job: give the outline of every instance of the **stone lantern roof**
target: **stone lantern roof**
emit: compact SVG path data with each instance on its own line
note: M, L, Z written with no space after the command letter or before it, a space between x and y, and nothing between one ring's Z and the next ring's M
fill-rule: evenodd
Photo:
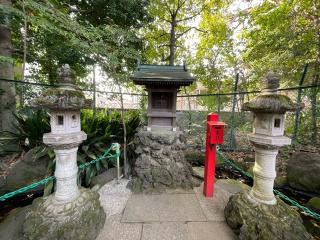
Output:
M68 64L62 65L62 67L58 69L58 82L57 86L46 89L42 94L31 103L31 106L37 108L45 108L53 110L78 110L84 108L90 108L92 104L90 99L86 99L82 91L78 89L75 85L75 80L74 73L71 69Z
M183 86L187 86L192 84L196 80L187 70L186 66L182 66L158 65L148 65L142 64L144 65L139 65L137 70L131 78L135 84L140 85L166 85Z
M288 111L294 111L298 108L302 108L302 106L297 106L297 104L293 103L289 97L285 95L278 94L278 89L280 80L278 75L271 71L270 70L262 80L262 94L256 97L250 101L243 104L242 110L247 111L251 111L255 113L278 113L282 114Z

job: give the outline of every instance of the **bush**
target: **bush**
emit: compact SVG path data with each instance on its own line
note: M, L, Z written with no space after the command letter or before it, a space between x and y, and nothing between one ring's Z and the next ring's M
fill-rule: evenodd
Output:
M43 110L38 110L24 109L15 114L16 121L13 125L13 131L2 132L0 136L0 155L6 155L15 152L27 151L33 148L34 157L39 158L48 155L54 163L54 155L52 149L44 145L42 141L43 134L50 131L49 117L47 112ZM97 111L95 117L92 110L82 110L81 119L81 126L83 131L87 133L87 140L82 143L79 147L78 156L78 163L85 163L97 158L104 153L104 151L110 147L111 143L117 142L123 145L123 137L124 131L120 112L115 110L103 110ZM91 165L79 174L79 179L81 183L86 186L90 184L92 177L100 173L116 163L112 161L101 160L94 165ZM135 110L130 110L125 113L125 119L127 134L127 143L131 142L137 129L140 124L139 111ZM50 165L53 173L54 164Z

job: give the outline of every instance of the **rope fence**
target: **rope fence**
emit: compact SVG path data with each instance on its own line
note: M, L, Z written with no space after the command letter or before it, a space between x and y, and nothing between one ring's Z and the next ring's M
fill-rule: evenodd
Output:
M114 144L111 144L110 148L106 149L104 153L99 157L91 161L86 163L80 164L78 168L81 169L79 170L84 169L90 165L95 163L104 159L114 159L120 156L120 144L116 143L112 143ZM43 179L37 182L31 184L22 188L16 190L5 194L1 196L0 197L0 201L4 201L18 194L25 192L29 190L48 183L50 181L51 181L55 180L55 176L50 176L48 177ZM109 153L112 151L116 152L113 154Z
M221 120L228 124L226 141L222 147L231 151L248 151L246 141L244 136L251 131L250 126L251 119L249 114L241 112L241 107L244 102L248 101L261 92L260 90L244 91L238 86L239 82L236 77L233 88L234 92L209 93L187 94L179 94L177 100L177 111L185 113L188 119L183 129L188 130L194 125L202 125L207 113L213 111L221 115ZM278 91L283 92L299 105L305 103L305 109L298 109L293 113L287 113L286 124L286 132L292 139L292 146L302 143L317 146L320 138L319 128L320 130L320 108L319 101L310 101L310 96L311 92L320 92L320 84L312 85L306 85L305 77L307 73L307 68L305 67L298 86L277 89ZM123 108L127 110L134 109L141 109L146 108L147 94L135 92L110 91L111 89L107 91L99 90L94 87L91 89L82 88L81 90L86 92L87 98L92 98L94 103L93 109L103 109L118 110ZM17 99L22 99L18 105L21 109L26 106L41 92L42 88L53 87L53 85L23 80L0 79L0 81L15 84L18 90L16 94L20 94ZM26 86L21 88L21 84ZM307 124L300 124L303 122Z

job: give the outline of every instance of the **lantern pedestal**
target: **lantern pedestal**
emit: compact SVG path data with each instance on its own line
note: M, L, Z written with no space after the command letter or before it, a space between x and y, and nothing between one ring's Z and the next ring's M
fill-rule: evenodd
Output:
M46 239L50 240L63 239L68 239L75 240L80 238L91 240L95 240L105 221L106 216L104 211L100 204L99 198L99 194L88 189L82 188L78 190L78 196L73 201L65 203L57 202L56 198L57 196L52 195L42 198L38 198L34 200L30 210L26 216L26 220L23 226L23 233L27 238L25 239Z
M260 134L249 134L248 137L249 140L253 145L255 149L255 162L253 170L254 178L254 183L252 188L250 192L250 197L254 200L261 203L272 205L276 205L276 199L273 192L274 182L275 177L276 179L276 159L278 152L278 150L281 146L288 145L292 142L290 139L284 136L268 136Z
M56 165L55 169L56 185L56 190L54 194L56 203L62 203L67 203L72 201L78 197L79 193L77 181L78 170L77 161L77 153L78 147L82 141L86 140L87 136L83 131L73 133L63 134L50 133L44 134L43 140L45 144L53 148L55 152L56 156Z

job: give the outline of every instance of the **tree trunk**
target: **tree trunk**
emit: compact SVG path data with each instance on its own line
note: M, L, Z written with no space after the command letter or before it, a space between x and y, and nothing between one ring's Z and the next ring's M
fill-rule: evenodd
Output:
M96 82L95 67L95 63L93 66L93 115L95 119L96 116Z
M127 136L126 125L124 115L124 108L123 97L122 90L120 84L119 85L120 98L121 106L121 114L123 129L124 132L123 137L124 142L123 147L123 151L124 163L123 167L124 177L127 178L128 178L129 170L129 168L127 156Z
M11 130L14 119L12 113L15 112L16 106L16 102L15 97L16 93L14 84L8 82L0 81L0 131L7 130ZM0 79L7 79L11 80L14 79L13 65L12 56L11 33L10 29L9 18L6 18L4 24L0 24L0 57L8 58L3 61L0 60ZM12 5L11 0L0 0L0 4L10 6Z
M175 50L176 38L175 33L176 35L175 28L177 24L176 21L176 15L173 14L171 17L171 22L170 39L170 50L169 61L169 65L174 65L175 55Z
M27 57L27 39L28 33L27 24L27 20L25 8L25 2L24 0L22 1L22 5L24 16L24 26L23 43L23 55L22 72L22 80L25 81L25 73ZM20 95L20 108L23 108L24 106L24 99L25 85L22 84L21 86Z
M192 118L191 107L191 103L189 95L186 89L186 87L184 87L184 91L187 96L188 106L188 112L187 110L188 116L188 128L189 130L192 124Z
M311 107L312 123L311 121L312 127L312 134L311 138L312 142L316 144L318 139L318 132L317 119L318 115L317 100L317 96L319 92L320 88L316 87L311 89ZM314 73L312 83L313 85L317 85L319 84L320 74L320 28L319 30L320 24L320 18L315 19L315 26L317 26L317 46L318 50L317 57L314 68Z

